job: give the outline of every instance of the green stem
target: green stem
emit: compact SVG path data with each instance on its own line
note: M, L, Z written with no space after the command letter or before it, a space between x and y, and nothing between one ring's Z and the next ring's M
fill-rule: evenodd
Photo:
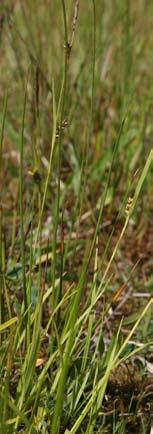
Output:
M3 211L1 202L2 198L0 196L0 325L2 324L3 320L3 275L3 224L2 226ZM1 131L0 138L0 178L1 184L2 186L2 171L3 173L2 164L2 159L3 143L4 131L6 114L7 106L7 101L8 97L7 92L4 101L4 105L3 114ZM0 343L2 339L2 336L0 336ZM1 186L1 191L2 191L2 187Z
M26 86L25 94L23 111L22 120L21 136L20 151L20 159L19 180L19 196L20 216L20 222L21 242L21 251L22 271L22 276L23 292L24 308L24 312L28 311L27 310L27 302L26 281L26 276L25 263L26 265L25 256L25 246L24 225L24 212L23 203L24 183L23 160L24 160L24 137L25 117L26 108L27 94L27 88ZM25 316L25 320L26 322L26 318Z
M63 17L64 25L64 42L65 50L64 67L63 82L62 87L61 104L61 108L59 120L59 128L58 151L58 175L57 196L56 205L55 226L54 231L53 254L54 259L53 264L53 294L54 300L53 298L54 308L59 303L60 299L61 287L61 282L58 289L56 289L56 297L55 294L55 282L56 264L57 252L56 254L57 240L57 231L59 223L60 198L60 183L61 171L62 149L62 124L64 113L65 105L65 101L67 82L67 77L68 63L69 57L68 46L68 37L67 24L66 13L65 2L66 1L62 0Z

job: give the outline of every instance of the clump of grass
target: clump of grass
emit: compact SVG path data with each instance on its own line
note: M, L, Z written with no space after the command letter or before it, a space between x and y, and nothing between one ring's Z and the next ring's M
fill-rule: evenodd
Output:
M30 9L24 4L14 8L14 16L10 16L13 27L10 37L11 47L10 54L20 69L21 82L18 76L18 86L24 82L25 57L27 61L25 77L22 117L16 112L17 125L21 124L16 153L19 191L18 197L19 213L13 210L8 200L9 214L0 206L0 316L1 350L0 429L2 433L46 434L71 433L117 432L126 432L126 422L111 418L112 427L106 421L105 407L107 400L107 389L112 373L129 359L134 360L139 352L144 356L152 344L151 338L137 345L137 336L144 318L150 318L153 300L143 303L134 317L131 328L124 330L124 313L116 320L113 314L114 305L132 280L136 265L127 274L125 269L117 278L118 258L128 227L137 224L139 215L136 204L140 203L141 192L152 170L153 150L146 154L137 177L133 178L136 163L141 153L133 152L133 142L138 136L144 138L145 133L132 126L129 134L131 119L138 103L135 99L130 113L126 104L131 98L130 82L134 70L130 67L132 52L132 27L131 14L135 15L135 10L130 10L130 0L126 1L126 28L122 35L126 56L125 68L122 75L121 94L116 95L116 114L110 104L109 110L113 127L108 116L98 125L96 106L99 75L100 43L101 34L100 17L101 7L92 0L87 9L87 21L84 6L77 0L71 5L62 0L54 8L52 19L56 23L50 36L58 33L57 56L60 66L56 67L50 47L41 32L45 19L47 27L51 9L40 1L40 8L35 9L35 2L29 2ZM15 126L11 120L10 105L11 94L8 90L9 95L5 99L1 125L0 148L0 178L4 178L5 168L4 150L7 145L7 133L10 141L15 136ZM77 63L73 51L79 52L77 41L82 31L83 37L82 45L83 59ZM78 29L82 19L80 9L86 24L91 23L90 42L87 36L85 24ZM105 130L107 123L111 131L109 146L104 144ZM110 220L110 214L114 217L110 232L105 232L105 223ZM120 13L116 17L117 32L120 32ZM109 14L106 10L104 17L111 27ZM7 197L5 185L3 181L3 197ZM124 103L119 103L124 88ZM122 180L117 176L118 170L122 171ZM126 172L131 160L131 173ZM103 232L103 248L101 252L101 236ZM120 231L114 236L118 223ZM42 50L45 39L46 53ZM125 149L130 142L130 152ZM127 176L125 187L121 185ZM48 61L51 53L52 65ZM147 105L142 111L144 117ZM136 343L131 346L132 337ZM86 46L90 48L88 56ZM13 177L10 169L9 178ZM112 315L115 323L110 320ZM121 5L119 11L123 13Z

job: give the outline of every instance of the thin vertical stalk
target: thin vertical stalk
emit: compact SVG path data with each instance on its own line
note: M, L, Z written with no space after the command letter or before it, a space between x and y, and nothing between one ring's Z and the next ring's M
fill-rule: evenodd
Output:
M89 117L89 121L87 137L86 141L85 158L83 178L83 185L81 197L80 204L79 216L81 216L82 206L83 205L85 188L87 175L87 169L89 154L89 147L93 133L94 115L94 105L95 85L95 74L96 54L96 11L95 0L92 0L93 26L92 45L93 45L92 50L92 68L91 89L91 101Z
M124 80L124 87L126 95L127 96L128 96L129 88L129 81L131 73L132 62L131 47L131 25L130 4L130 0L126 0L125 5L125 35L124 39L125 49L125 61Z
M31 307L30 309L31 303L31 293L32 285L33 261L33 226L32 222L33 214L34 203L33 205L31 215L31 219L30 238L30 251L29 270L29 278L27 290L27 298L28 308L28 313L27 322L28 320L27 329L27 346L31 345L30 344L31 336Z
M3 113L2 122L1 130L0 139L0 177L2 174L2 158L3 142L4 134L5 120L6 116L7 104L8 98L8 94L7 91L5 96L4 103Z
M61 170L62 148L62 124L64 113L65 105L65 101L67 82L68 63L69 57L70 52L69 51L68 37L67 22L66 13L65 0L62 0L63 21L64 23L64 45L65 51L64 64L64 68L62 90L62 94L60 95L61 101L61 107L59 119L59 127L58 150L58 173L57 196L56 204L55 225L54 231L53 254L54 259L53 264L53 289L55 285L56 262L56 255L57 235L57 231L59 223L59 219L60 199L60 180ZM53 290L53 298L54 308L55 308L59 301L59 297L61 292L61 283L59 289L60 290L56 290L56 297L55 294L55 290Z
M93 12L93 51L92 55L93 59L92 66L92 89L91 106L91 120L90 122L91 130L90 132L92 133L94 117L94 102L95 84L95 74L96 56L96 11L95 0L92 0Z
M70 356L73 344L75 337L75 324L77 319L77 315L82 291L83 284L85 279L86 272L89 261L89 258L85 256L85 260L80 277L71 313L70 318L71 329L69 338L66 347L63 362L62 370L58 386L56 398L56 403L53 418L51 430L51 434L57 434L59 433L62 410L65 385L68 373L70 360ZM94 56L93 61L92 80L94 80L95 74L95 40L96 42L95 35L96 35L95 30L95 4L93 0L94 22ZM65 4L64 0L62 0L65 29L65 42L67 45L67 28L66 21ZM91 114L91 118L93 118L93 105L94 85L94 81L92 81L92 91ZM89 131L91 131L92 120L90 119ZM66 74L67 72L67 56L65 62ZM89 132L88 142L89 142L90 134ZM64 102L63 104L63 110L64 108Z
M2 226L3 213L1 201L1 196L0 198L0 325L2 324L3 306L3 274L2 276L3 270L3 224ZM8 96L6 92L4 102L3 115L2 122L0 138L0 181L2 181L2 159L3 143L4 131L6 114L7 106L7 100ZM0 343L1 341L1 335L0 337Z
M24 312L28 311L27 310L27 302L26 281L26 272L25 267L26 263L25 256L25 245L24 224L24 208L23 203L24 183L24 173L23 169L24 155L24 137L25 117L26 108L27 94L27 86L25 92L23 111L22 120L21 134L20 151L20 158L19 179L19 197L20 217L20 222L21 242L21 252L22 272L22 276L23 292L24 308ZM26 321L26 316L25 318L25 323Z

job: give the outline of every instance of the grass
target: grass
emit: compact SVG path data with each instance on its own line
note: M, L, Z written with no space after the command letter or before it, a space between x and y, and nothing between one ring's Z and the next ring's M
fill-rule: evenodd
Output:
M52 4L48 1L35 2L30 0L21 2L17 0L13 3L3 2L0 23L1 80L0 107L0 179L1 183L0 226L0 377L0 434L22 433L27 434L122 433L150 433L152 409L152 381L151 377L153 338L152 311L152 232L152 174L153 160L152 137L152 38L149 30L152 25L152 2L141 1L135 5L129 0L110 1L110 5L92 0L85 4L79 1L58 0Z

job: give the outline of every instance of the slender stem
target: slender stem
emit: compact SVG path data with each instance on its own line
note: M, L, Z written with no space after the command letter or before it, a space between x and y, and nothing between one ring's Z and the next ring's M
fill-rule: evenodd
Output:
M96 13L95 0L92 0L93 10L93 51L92 58L93 56L92 69L92 89L91 106L91 130L93 129L94 111L94 102L95 84L95 74L96 56Z
M69 55L68 46L69 48L68 41L68 35L67 26L66 11L65 2L66 1L62 0L63 19L64 25L64 43L65 51L64 64L63 83L62 88L61 103L61 107L59 121L59 129L58 150L58 175L57 196L56 207L55 224L54 233L53 254L54 258L53 265L53 288L55 283L56 263L56 255L57 235L57 231L59 223L60 198L60 183L61 171L62 149L62 123L64 114L65 104L65 100L67 84L67 74ZM61 283L59 289L60 290L56 290L56 298L55 295L54 297L55 291L53 291L54 303L54 308L58 304L61 291Z
M2 319L3 313L3 222L3 210L1 202L1 196L0 198L0 326L3 321L3 317ZM4 101L4 105L3 114L1 131L0 136L0 182L2 186L2 175L3 171L2 166L2 161L3 141L4 134L5 120L6 116L7 104L8 94L6 93ZM0 343L2 339L2 336L0 336ZM1 190L2 192L2 188L1 186Z
M87 264L90 263L88 257L85 261L81 275L79 281L75 299L74 302L70 317L71 329L70 335L67 343L63 360L63 363L61 375L58 386L56 398L56 403L54 412L53 417L51 432L51 434L59 434L61 414L62 410L64 393L66 380L68 374L70 358L71 351L75 335L75 323L77 319L77 314L81 296L83 284L84 282L87 268ZM65 43L67 47L67 28L66 21L65 4L64 0L62 0L64 21L65 29ZM66 89L67 67L68 54L66 51L65 60L65 91ZM92 91L91 114L91 119L93 116L93 101L94 87L94 83L92 80ZM95 77L95 53L94 55L92 77L93 81ZM63 101L61 113L64 111L64 103L65 95L63 91ZM94 31L94 54L95 52L95 29ZM94 27L95 25L95 7L94 9ZM91 128L92 120L89 125L89 129ZM93 0L93 7L95 4ZM58 192L60 195L60 188ZM58 209L58 216L59 214L59 207ZM57 218L56 220L56 226L57 224ZM61 152L61 149L58 150ZM58 200L59 202L59 195ZM61 135L60 138L61 141ZM59 179L60 182L60 176Z
M20 159L19 180L19 196L20 216L20 221L21 241L21 249L22 269L22 279L23 289L24 309L24 313L27 309L27 301L26 284L26 280L25 259L25 246L24 225L24 210L23 203L24 183L23 160L24 160L24 137L25 117L26 108L27 94L27 86L25 92L23 111L22 120L21 136L20 151Z

